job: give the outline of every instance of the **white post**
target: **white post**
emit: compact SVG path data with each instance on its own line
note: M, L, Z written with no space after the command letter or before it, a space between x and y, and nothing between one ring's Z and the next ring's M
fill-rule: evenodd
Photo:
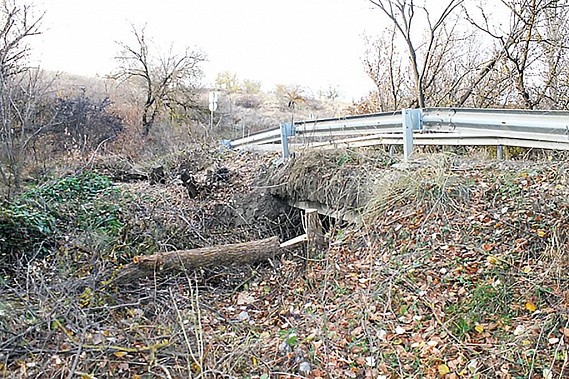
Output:
M216 92L210 92L209 97L209 109L211 114L210 119L210 130L213 131L214 113L216 111L218 104L217 105L218 97Z

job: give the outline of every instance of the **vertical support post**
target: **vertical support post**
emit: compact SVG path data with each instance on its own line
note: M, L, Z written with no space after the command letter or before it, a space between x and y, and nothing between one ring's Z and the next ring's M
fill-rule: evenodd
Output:
M504 158L504 146L502 145L498 145L496 149L497 149L497 159L499 160L503 160Z
M209 109L211 114L210 117L210 131L213 132L214 120L214 113L217 109L218 103L217 105L218 95L216 92L210 92L209 97Z
M222 151L226 150L230 150L231 148L231 140L219 140L220 148Z
M389 157L394 157L396 153L396 149L395 145L390 145L389 148Z
M304 220L307 237L307 244L308 258L314 258L317 252L321 250L325 247L326 243L322 226L317 209L310 208L305 210Z
M402 109L403 125L403 146L404 160L406 163L413 152L413 130L423 130L422 109Z
M280 125L281 137L281 142L283 159L287 160L290 156L290 151L288 143L288 137L294 136L295 132L293 123L284 123Z

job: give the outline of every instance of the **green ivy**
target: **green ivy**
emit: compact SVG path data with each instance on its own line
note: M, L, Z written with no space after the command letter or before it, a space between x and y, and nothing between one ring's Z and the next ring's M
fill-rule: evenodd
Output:
M95 232L113 236L117 235L123 224L121 220L120 191L113 187L111 180L107 177L91 173L84 173L78 175L65 177L42 185L32 189L10 202L0 204L0 246L2 253L1 259L4 263L23 254L35 253L45 251L59 238L63 236L67 230L91 230Z
M71 176L62 178L52 183L48 183L31 190L23 195L24 198L29 199L42 200L45 202L55 202L60 203L92 200L100 194L107 192L112 187L112 183L108 177L103 176L92 173L85 173L75 176Z

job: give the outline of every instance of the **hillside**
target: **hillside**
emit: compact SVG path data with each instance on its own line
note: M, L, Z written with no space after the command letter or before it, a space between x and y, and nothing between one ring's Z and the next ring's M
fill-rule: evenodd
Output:
M249 93L226 93L218 91L219 96L218 107L214 121L216 130L226 138L232 139L239 138L264 129L276 127L282 123L301 120L320 118L339 117L346 114L349 103L336 99L332 99L312 94L307 91L296 90L301 94L291 93L284 93L277 88L277 91ZM201 102L207 105L210 90L204 89L200 98ZM293 109L289 104L291 96L297 98Z
M567 266L568 168L564 162L516 162L474 161L451 155L418 158L409 168L398 168L379 151L305 154L297 158L294 164L321 184L336 180L366 177L377 184L365 190L369 197L365 207L360 207L361 224L355 225L324 219L330 246L308 261L304 250L293 250L278 259L248 267L222 267L195 271L155 272L127 282L112 281L135 254L217 245L278 235L282 241L302 233L298 212L269 194L264 173L279 173L272 156L195 149L181 156L161 183L143 180L129 183L110 182L99 174L114 176L118 164L98 163L95 173L45 184L10 207L2 208L3 271L0 292L1 373L5 377L56 377L75 372L83 377L321 378L467 377L474 378L550 378L567 376ZM192 199L177 178L181 170L189 170L200 191ZM212 165L228 175L208 180L207 169ZM7 247L25 253L19 256L7 255ZM350 196L354 185L346 184L343 196ZM21 242L12 238L16 232L26 236ZM289 190L304 183L305 179L289 184Z

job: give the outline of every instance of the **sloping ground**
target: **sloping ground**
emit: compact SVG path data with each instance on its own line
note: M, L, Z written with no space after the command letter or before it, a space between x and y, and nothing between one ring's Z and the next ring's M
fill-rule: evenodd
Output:
M333 229L330 249L304 269L295 261L285 261L281 274L263 275L252 280L248 290L217 302L217 309L225 310L224 317L239 321L239 315L246 311L248 317L236 327L213 315L207 335L213 335L212 341L230 341L225 349L212 351L209 357L233 373L286 373L309 377L354 378L406 377L547 378L568 376L566 344L569 340L567 235L569 195L566 164L495 162L483 164L452 162L446 157L437 157L439 163L424 162L409 170L378 169L372 175L389 179L378 186L363 214L365 227ZM305 162L310 169L298 177L310 177L317 168ZM363 168L354 165L337 170L344 172ZM239 347L238 359L231 359L235 346Z
M396 169L375 153L359 156L351 151L325 158L306 155L293 162L298 180L275 181L280 169L254 155L229 155L228 164L247 167L252 173L265 171L274 179L265 186L248 179L245 186L272 190L287 186L294 189L280 194L325 200L335 195L329 188L317 196L323 183L332 189L342 177L352 177L343 194L364 193L368 202L348 201L361 212L363 224L355 226L337 224L330 227L330 247L311 261L294 252L270 263L253 267L173 274L158 273L131 285L118 287L92 282L81 291L71 291L67 279L46 277L53 272L50 261L40 261L20 277L4 278L1 323L1 373L6 377L67 377L71 371L84 373L83 377L328 378L466 377L471 378L557 378L569 376L567 346L569 340L567 239L569 215L568 166L564 163L538 162L473 162L442 156L418 161L408 169ZM314 181L313 190L302 192L301 181ZM160 197L169 191L159 187ZM204 196L205 206L212 196ZM172 244L180 236L171 235Z

